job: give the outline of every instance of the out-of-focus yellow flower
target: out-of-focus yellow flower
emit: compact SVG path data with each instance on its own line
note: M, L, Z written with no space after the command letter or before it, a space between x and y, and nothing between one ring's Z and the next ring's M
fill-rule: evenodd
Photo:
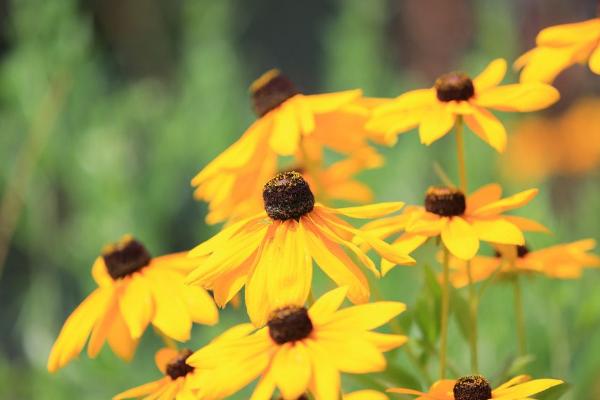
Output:
M555 175L579 175L584 174L600 166L600 112L600 100L590 98L578 101L563 114L556 118L531 118L526 120L519 125L510 139L511 143L503 161L503 168L508 178L515 180L527 181L540 180Z
M361 390L349 393L342 396L342 400L389 400L388 396L380 392L373 390Z
M81 352L91 334L88 346L88 355L93 358L97 355L106 341L117 355L125 360L130 360L134 353L138 342L148 324L152 324L166 336L181 341L189 340L192 322L214 325L218 320L217 309L211 297L203 288L186 286L183 278L198 262L188 259L185 253L178 253L152 258L142 244L129 236L125 236L121 241L106 248L101 257L97 258L92 268L92 275L98 286L73 312L66 321L51 351L46 368L52 372L64 366Z
M187 349L179 351L169 348L163 348L156 353L155 357L155 361L158 368L164 375L161 379L127 390L113 397L113 400L134 399L140 398L149 399L174 400L202 400L202 398L195 393L197 388L210 379L208 371L198 370L185 363L193 351Z
M365 303L369 297L369 287L367 278L353 260L344 252L343 248L353 252L360 263L377 275L380 275L372 260L351 241L357 234L384 258L395 263L411 265L415 263L411 257L393 248L382 240L361 232L337 216L342 215L353 218L376 218L398 211L404 204L399 202L370 204L365 206L332 209L315 202L310 187L298 172L279 173L265 185L263 193L264 203L263 211L229 226L210 239L191 250L190 256L203 258L199 266L188 275L188 282L213 290L216 303L223 307L245 285L245 296L247 311L252 321L258 326L263 325L271 311L289 304L304 304L310 291L312 280L313 258L325 273L340 286L349 286L348 297L353 303Z
M596 74L600 74L600 18L596 18L586 21L553 26L541 30L536 37L536 47L519 57L515 62L515 67L523 68L520 78L521 82L552 82L561 71L577 63L583 64L588 63L590 69Z
M455 380L446 379L438 381L433 384L428 392L421 392L416 390L404 388L392 388L387 392L418 396L416 400L486 400L490 399L513 400L520 400L529 398L531 396L563 383L563 381L554 379L540 379L530 380L530 377L526 375L520 375L493 389L487 379L481 376L465 376Z
M238 391L256 378L261 377L250 399L255 400L270 400L277 387L284 400L295 400L310 391L316 400L335 400L339 398L340 388L340 372L359 374L381 371L386 368L386 361L382 353L403 345L407 340L406 336L371 332L376 328L384 324L404 311L406 305L396 302L376 302L338 310L346 295L347 288L337 288L320 297L308 310L301 306L291 304L275 310L270 316L267 326L255 331L250 323L241 325L236 329L246 334L233 337L220 339L194 353L187 361L193 367L210 371L212 377L210 384L200 389L200 395L207 399L222 399Z
M534 251L530 251L526 246L500 246L496 257L477 256L471 262L470 269L472 282L487 280L492 274L509 275L527 273L538 273L555 279L575 279L581 277L584 268L600 268L600 257L589 252L595 248L596 242L592 239L585 239L569 243L557 245ZM469 277L466 262L456 259L451 259L450 264L453 269L450 280L455 287L462 287L469 284Z
M255 193L278 171L278 156L293 156L299 163L319 161L307 157L307 151L321 151L323 147L342 154L350 154L368 147L369 139L378 140L378 136L364 129L371 103L362 98L362 90L352 90L327 94L307 95L300 93L290 80L276 70L270 70L251 85L253 106L258 118L237 141L202 169L192 180L196 197L209 203L208 223L216 223L231 219L238 220L252 214L259 203L246 200L256 198ZM302 168L308 169L305 164Z
M382 132L389 137L394 137L399 133L407 132L418 126L421 143L429 145L447 134L455 124L457 117L462 117L469 128L480 138L499 152L504 151L506 144L506 132L504 126L488 109L510 112L522 112L533 111L545 108L559 100L559 92L551 86L541 83L523 83L498 86L504 77L507 68L506 61L502 59L496 59L478 76L472 80L463 72L453 72L438 77L433 88L410 91L373 110L373 116L367 124L367 129Z
M404 232L392 243L392 247L401 252L410 253L423 244L428 238L440 236L443 243L452 255L463 260L472 259L477 253L481 241L508 244L524 244L523 230L530 231L545 231L544 227L534 221L521 217L506 215L502 213L524 206L529 203L538 193L538 189L530 189L506 198L501 198L502 190L499 184L488 184L467 197L459 190L452 188L430 188L427 193L424 207L417 206L407 207L402 214L368 223L360 229L365 232L382 239L397 233ZM395 265L388 260L382 260L381 270L384 275Z

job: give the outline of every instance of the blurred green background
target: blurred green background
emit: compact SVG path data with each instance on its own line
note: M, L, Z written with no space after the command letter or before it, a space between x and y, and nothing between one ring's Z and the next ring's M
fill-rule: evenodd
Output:
M120 391L159 377L152 360L160 342L149 330L131 364L122 363L106 347L96 361L81 357L53 376L45 371L46 358L65 318L94 286L89 268L103 245L129 232L139 237L154 254L187 249L218 230L204 225L205 205L193 201L189 182L195 173L241 134L253 119L246 90L249 83L268 68L279 67L308 93L362 87L368 96L394 96L406 90L429 86L438 74L459 68L476 74L495 56L511 60L530 47L540 27L594 17L596 1L544 0L477 1L455 0L313 0L295 1L188 0L0 0L0 399L106 399ZM524 281L530 360L517 360L512 370L565 379L572 385L564 399L600 399L600 272L589 271L578 281L552 281L541 278ZM546 223L555 235L529 238L534 247L598 235L600 231L600 177L598 169L580 177L555 177L539 183L541 194L524 212ZM454 142L449 137L428 148L420 145L416 134L402 136L394 149L381 149L387 160L385 168L363 173L361 177L374 188L377 200L421 202L424 189L438 180L431 165L437 161L455 178ZM480 336L481 370L496 383L515 363L514 320L510 287L501 283L488 291L481 305ZM526 187L498 174L498 155L471 135L467 135L467 154L471 188L501 179L510 193ZM406 302L410 307L429 300L421 268L395 269L381 284L385 297ZM563 110L578 97L600 94L600 79L581 66L563 73L556 83L562 94L561 102L543 113L551 116ZM421 385L426 382L400 349L387 357L395 366L390 372L373 377L344 379L347 390L369 384ZM198 348L227 326L246 319L244 310L224 310L220 326L212 328L196 326L190 347ZM459 373L468 373L468 348L456 319L451 322L450 355ZM501 115L509 131L521 116ZM418 340L423 334L413 323L410 334ZM323 279L316 287L320 294L331 284ZM431 359L431 372L435 377L435 359ZM512 71L506 81L518 79Z

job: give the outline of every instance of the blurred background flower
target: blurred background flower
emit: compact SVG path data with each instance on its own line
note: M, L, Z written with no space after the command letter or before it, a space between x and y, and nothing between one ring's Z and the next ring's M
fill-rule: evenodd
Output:
M438 75L451 70L480 71L492 58L514 59L532 46L541 27L589 19L596 15L596 1L528 0L493 1L444 0L307 0L300 2L220 0L175 1L145 0L1 0L0 9L0 399L48 399L77 398L102 399L156 378L152 358L161 341L151 333L144 336L132 364L125 364L109 351L103 351L95 362L82 357L54 376L44 370L50 347L67 315L94 287L88 268L104 244L129 231L159 254L185 250L213 235L220 227L205 225L206 205L193 199L192 176L239 137L254 119L247 89L254 78L272 67L281 68L304 92L315 93L362 88L368 97L388 97L429 85ZM513 328L496 316L511 313L512 304L498 300L510 295L502 285L490 287L481 305L481 370L496 385L526 368L534 376L558 376L573 384L565 399L597 398L600 394L598 381L600 342L600 276L589 270L580 281L564 282L540 278L530 281L524 296L531 354L536 358L515 358ZM600 235L600 183L597 167L576 177L552 174L542 185L534 207L527 207L527 217L547 223L555 236L538 235L530 240L534 248ZM419 144L417 135L402 135L394 148L378 147L386 162L383 168L361 172L356 178L370 185L376 202L400 200L419 205L426 187L440 183L432 167L435 160L455 178L452 138L443 138L428 148ZM430 310L430 295L420 269L395 269L380 283L384 298L408 303L409 309L400 321L411 337L426 344L436 332L430 321L413 318L414 311ZM554 84L561 92L561 102L537 115L555 122L582 97L600 96L600 78L578 64L561 73ZM394 368L380 374L343 381L346 392L369 386L381 390L386 386L428 387L427 378L410 370L404 349L388 353ZM467 134L467 159L473 188L498 180L500 156ZM246 319L243 309L225 309L218 327L195 326L189 347L197 350L225 328ZM461 372L469 365L466 341L452 340L448 355ZM510 145L519 140L513 133L524 115L502 114ZM511 178L505 192L513 194L530 186ZM315 284L318 295L331 286L321 275ZM450 324L451 338L462 328L458 317ZM587 129L589 143L598 140L599 130ZM517 82L518 75L510 70L505 82ZM431 353L416 354L427 361Z

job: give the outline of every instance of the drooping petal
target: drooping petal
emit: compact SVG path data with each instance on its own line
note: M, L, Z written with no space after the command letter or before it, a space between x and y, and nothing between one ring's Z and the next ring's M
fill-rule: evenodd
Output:
M358 98L362 95L362 89L353 89L344 91L304 96L311 109L315 113L325 113L334 111Z
M275 356L272 363L272 369L275 381L284 398L297 399L306 392L311 375L311 364L308 352L304 344L300 340L296 343L292 344L288 343L280 347Z
M536 221L524 217L509 215L503 217L513 224L523 231L531 232L550 233L549 229Z
M115 354L128 363L132 359L138 344L140 338L133 338L128 327L127 326L123 317L120 312L116 312L114 319L110 327L107 338L109 345Z
M193 322L209 325L213 325L217 323L219 317L217 308L211 296L204 289L197 286L183 285L182 288L182 296L186 304Z
M143 274L136 273L132 275L129 283L123 292L119 299L119 304L120 312L123 316L133 338L140 338L152 318L154 310L154 304L152 294L147 281Z
M506 131L503 125L492 113L485 109L480 107L473 107L474 111L471 115L465 115L464 120L467 126L479 137L497 151L501 153L505 150L507 139Z
M93 328L88 345L87 351L89 358L94 358L97 356L104 344L111 328L119 313L118 304L118 298L117 289L108 303L104 312L99 318Z
M506 244L523 245L525 240L523 234L519 228L510 222L503 218L492 218L490 219L474 219L471 221L471 225L476 232L480 240L488 241L493 243Z
M274 376L274 374L271 367L263 374L251 396L250 400L271 400L276 387Z
M429 237L425 235L421 235L412 233L404 233L398 238L393 242L392 247L396 249L401 253L405 254L409 254L425 243ZM381 271L383 277L391 270L398 264L396 264L386 259L381 259Z
M506 60L499 58L492 61L478 76L473 79L473 83L475 88L475 93L479 93L483 91L496 86L500 84L506 74L507 66Z
M292 107L285 104L282 104L273 114L273 127L271 136L269 142L270 147L278 154L284 156L289 156L294 154L298 148L301 137L299 123Z
M553 87L547 84L538 82L527 82L500 86L487 90L479 94L475 101L480 107L492 108L501 111L511 111L524 112L535 111L546 108L559 100L560 96L559 92Z
M312 367L311 390L314 394L316 398L323 399L334 399L339 395L340 387L340 375L338 371L334 366L331 359L326 351L320 344L313 340L305 340L312 363Z
M434 104L423 117L422 121L419 127L419 132L421 143L429 145L442 137L450 131L454 125L455 121L455 116L451 113L444 104Z
M444 244L453 255L464 260L468 260L472 258L476 255L479 248L479 241L476 232L470 224L460 217L452 217L446 226L441 230L441 237Z
M105 287L113 285L113 280L109 274L104 261L103 257L98 257L95 261L92 267L92 277L99 287Z

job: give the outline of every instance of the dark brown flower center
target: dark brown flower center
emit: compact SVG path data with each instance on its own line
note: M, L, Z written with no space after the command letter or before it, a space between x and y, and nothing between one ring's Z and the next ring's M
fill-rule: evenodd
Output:
M285 76L280 73L280 71L274 69L265 73L252 84L250 89L253 107L256 114L260 117L279 106L285 101L295 95L300 93L292 82Z
M313 325L306 308L294 306L289 306L277 310L272 314L270 319L267 324L269 328L269 333L271 337L276 343L281 345L285 343L296 341L304 339L310 335L313 329Z
M166 368L166 374L171 377L172 380L176 380L177 378L185 376L193 371L195 367L192 367L185 362L192 354L192 351L188 349L183 349L178 353L177 357L168 364Z
M433 187L428 189L425 199L425 209L429 212L442 216L456 216L463 215L466 209L466 200L464 195L459 189L440 187Z
M519 258L523 258L528 254L530 250L529 249L526 245L517 245L516 247L517 257ZM501 259L502 255L497 249L495 252L495 256Z
M306 395L302 395L295 400L308 400L308 396ZM279 396L277 400L284 400L284 398Z
M264 207L269 217L275 220L283 220L298 219L313 210L315 200L312 192L308 184L303 178L301 174L295 171L279 173L264 186L263 193Z
M108 246L103 250L102 255L109 274L115 280L124 277L133 273L148 265L151 260L151 256L142 244L130 236L125 236L118 242Z
M438 78L435 83L435 87L438 99L443 102L456 101L462 101L467 100L474 96L475 92L473 82L466 74L459 72L453 72L443 75Z
M477 375L475 376L468 376L459 378L456 382L453 388L454 398L456 400L487 400L492 398L492 389L487 379L482 376Z

